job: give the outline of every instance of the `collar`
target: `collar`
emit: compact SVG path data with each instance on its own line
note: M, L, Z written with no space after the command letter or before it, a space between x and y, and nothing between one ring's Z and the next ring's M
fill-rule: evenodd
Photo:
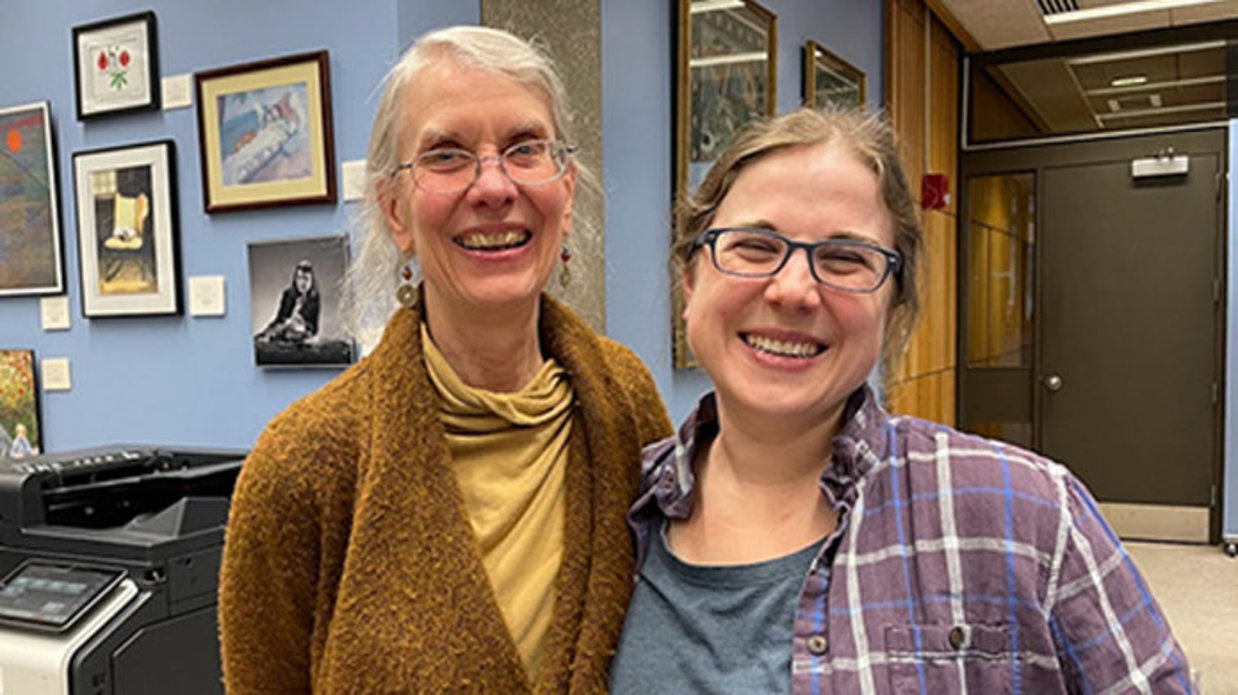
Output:
M651 444L642 451L643 482L641 492L628 515L634 521L658 511L667 518L687 518L691 514L694 501L695 476L692 463L699 449L718 435L718 418L715 392L711 391L700 398L696 408L682 424L675 436ZM881 407L870 387L865 383L847 399L840 428L831 441L831 463L824 471L820 481L823 492L834 507L853 506L859 483L873 466L886 455L891 446L889 416Z

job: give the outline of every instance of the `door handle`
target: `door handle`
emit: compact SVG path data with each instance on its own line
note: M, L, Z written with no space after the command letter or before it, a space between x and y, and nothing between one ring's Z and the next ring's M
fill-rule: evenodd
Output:
M1063 387L1063 379L1058 374L1051 374L1044 379L1044 385L1050 392L1057 392Z

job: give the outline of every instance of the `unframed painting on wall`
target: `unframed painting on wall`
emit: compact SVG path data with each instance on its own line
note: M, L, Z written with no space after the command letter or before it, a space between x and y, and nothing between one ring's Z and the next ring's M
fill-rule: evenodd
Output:
M42 448L42 431L40 425L33 351L26 349L0 349L0 460L25 458L38 455Z

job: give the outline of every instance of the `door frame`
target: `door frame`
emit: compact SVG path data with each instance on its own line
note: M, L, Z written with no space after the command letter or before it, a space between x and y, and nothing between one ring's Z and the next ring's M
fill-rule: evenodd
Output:
M1212 412L1213 439L1211 469L1212 493L1208 511L1209 543L1215 543L1221 540L1223 472L1225 435L1226 350L1228 289L1227 284L1228 230L1229 131L1224 125L1183 131L1131 135L1125 137L968 150L959 152L959 216L956 220L957 285L956 358L956 422L963 426L968 405L967 381L968 371L968 310L971 259L968 244L971 222L969 181L976 176L1027 173L1034 174L1036 242L1033 246L1034 275L1031 279L1035 306L1029 389L1033 449L1040 450L1044 393L1040 385L1045 373L1042 363L1043 327L1040 315L1044 305L1042 274L1042 246L1039 242L1044 216L1044 170L1050 167L1127 159L1148 155L1161 149L1170 140L1178 153L1217 151L1219 172L1216 183L1217 226L1213 268L1214 286L1214 372L1216 376L1216 404Z

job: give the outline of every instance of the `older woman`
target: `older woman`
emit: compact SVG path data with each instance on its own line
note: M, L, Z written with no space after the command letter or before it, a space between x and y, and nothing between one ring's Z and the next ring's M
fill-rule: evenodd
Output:
M611 678L612 692L974 693L1189 692L1187 661L1143 581L1084 487L1063 467L1025 450L883 411L865 381L884 353L894 353L914 316L921 231L889 128L879 120L859 113L800 111L755 126L737 137L681 211L675 257L683 264L688 343L715 386L673 438L646 449L642 492L629 515L638 537L638 580Z
M234 497L223 562L220 603L224 671L228 693L591 692L602 690L631 585L632 553L623 515L639 481L639 447L672 431L649 373L630 351L593 333L570 311L542 294L570 229L575 189L586 174L572 158L570 118L561 83L547 57L504 31L459 27L422 36L390 72L376 118L368 156L370 230L358 264L406 306L393 314L375 351L322 390L293 405L269 425L244 466ZM423 279L418 289L405 262L415 256Z

